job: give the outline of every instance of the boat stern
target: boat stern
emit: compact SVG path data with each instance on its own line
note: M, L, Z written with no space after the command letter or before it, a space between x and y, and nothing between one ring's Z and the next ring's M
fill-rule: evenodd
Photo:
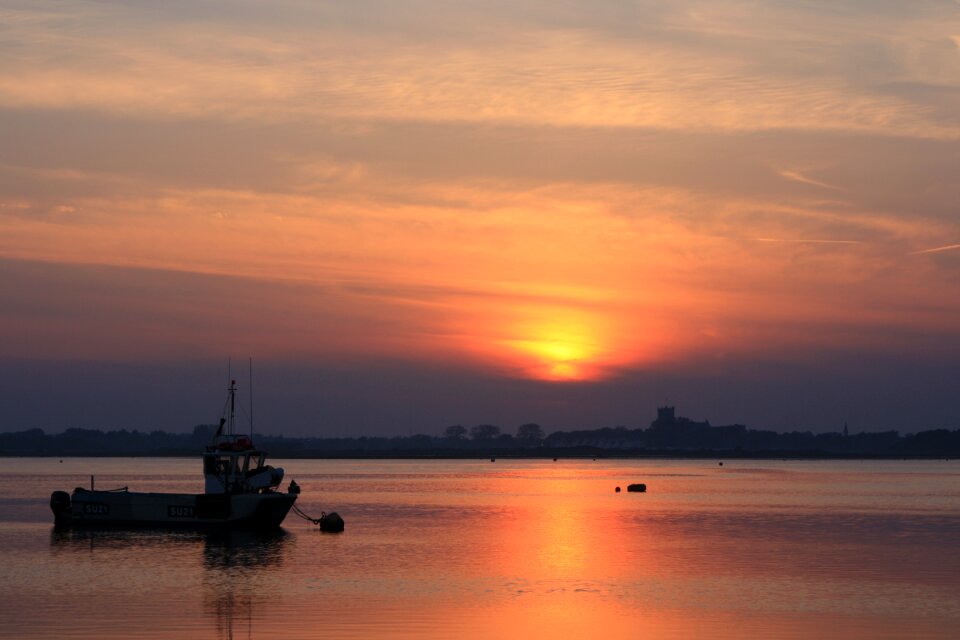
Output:
M70 494L65 491L53 491L50 498L50 507L54 515L54 520L55 526L60 527L67 526L70 522L72 517L71 510L71 501Z

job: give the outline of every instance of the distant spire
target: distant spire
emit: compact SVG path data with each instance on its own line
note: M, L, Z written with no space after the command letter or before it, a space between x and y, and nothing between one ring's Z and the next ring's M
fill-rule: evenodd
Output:
M843 433L844 437L848 437L848 427L846 422L845 421L844 426Z

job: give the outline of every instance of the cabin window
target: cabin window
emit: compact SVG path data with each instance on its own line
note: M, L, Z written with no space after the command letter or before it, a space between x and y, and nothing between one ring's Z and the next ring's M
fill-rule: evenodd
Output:
M241 462L240 456L206 456L204 459L204 473L208 475L239 475L241 472L241 466L245 465L246 461Z

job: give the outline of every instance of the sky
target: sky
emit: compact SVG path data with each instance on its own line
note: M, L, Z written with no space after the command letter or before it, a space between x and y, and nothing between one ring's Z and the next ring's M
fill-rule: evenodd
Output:
M867 431L960 427L960 1L523 0L189 1L0 1L0 430L85 428L186 430L218 419L230 375L253 404L257 431L290 435L400 435L441 432L449 424L497 424L506 432L532 420L547 430L648 425L663 402L690 418L779 430Z

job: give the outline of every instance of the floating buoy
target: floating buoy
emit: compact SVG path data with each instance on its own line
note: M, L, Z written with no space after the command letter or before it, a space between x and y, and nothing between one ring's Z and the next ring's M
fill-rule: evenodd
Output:
M490 460L491 462L495 462L496 460L495 458L491 458Z
M721 461L722 462L718 462L718 466L722 466L721 467L723 466L723 462Z
M327 514L323 514L319 520L319 526L321 531L328 532L342 532L344 529L344 520L335 512Z
M557 460L557 458L553 458L553 461L556 462Z
M628 485L627 490L629 492L646 492L646 485L642 483L638 483L636 484L632 484Z
M620 491L621 493L621 488L622 487L618 486L615 488L615 492L619 493Z

